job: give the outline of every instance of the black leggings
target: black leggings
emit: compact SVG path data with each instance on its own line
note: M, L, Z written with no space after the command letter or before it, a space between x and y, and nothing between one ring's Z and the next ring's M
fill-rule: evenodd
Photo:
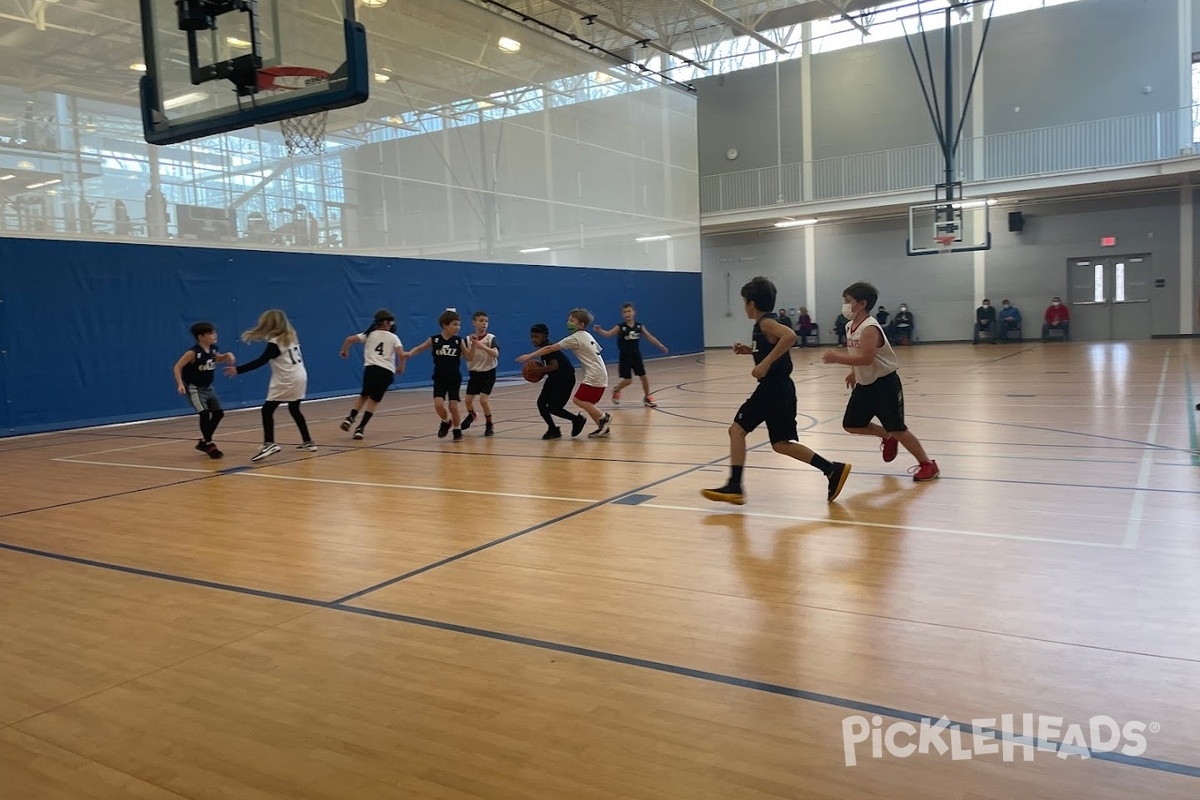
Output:
M222 409L209 410L207 409L199 413L199 422L201 434L204 442L211 442L216 429L225 415Z
M542 418L550 428L556 427L553 422L552 415L568 420L573 421L579 416L565 410L565 401L559 392L553 392L549 398L545 392L538 398L537 407ZM571 386L565 395L569 398Z
M276 410L282 403L278 401L266 401L262 408L262 419L264 434L264 442L274 443L274 414ZM309 442L311 439L306 421L300 409L302 401L288 401L286 405L302 437L302 442Z

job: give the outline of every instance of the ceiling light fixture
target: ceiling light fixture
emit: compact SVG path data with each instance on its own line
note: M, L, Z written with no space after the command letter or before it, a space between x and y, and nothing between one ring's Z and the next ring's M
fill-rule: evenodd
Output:
M521 42L508 37L500 37L498 44L500 50L507 53L515 53L521 50Z
M668 240L672 238L671 235L667 235L655 235L638 237L635 241L641 243Z
M373 8L378 8L383 6L387 4L388 0L361 0L363 6Z
M774 223L774 227L781 228L791 228L816 224L819 221L815 218L808 219L802 219L798 220L794 219L789 219Z
M374 73L374 78L375 82L383 84L388 82L392 79L390 76L381 72Z
M533 248L528 248L519 250L519 253L524 254L529 254L547 252L552 249L549 247L535 247Z

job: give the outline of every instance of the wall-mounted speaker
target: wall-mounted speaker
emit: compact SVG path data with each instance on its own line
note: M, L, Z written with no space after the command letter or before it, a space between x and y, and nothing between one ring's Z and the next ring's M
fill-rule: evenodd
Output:
M1008 230L1011 232L1019 232L1023 230L1025 223L1025 219L1023 213L1019 211L1008 212Z

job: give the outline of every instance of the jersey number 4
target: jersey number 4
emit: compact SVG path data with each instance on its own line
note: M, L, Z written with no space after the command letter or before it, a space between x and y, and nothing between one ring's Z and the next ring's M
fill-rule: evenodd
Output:
M374 349L377 354L382 357L385 356L385 347L383 342L379 342Z

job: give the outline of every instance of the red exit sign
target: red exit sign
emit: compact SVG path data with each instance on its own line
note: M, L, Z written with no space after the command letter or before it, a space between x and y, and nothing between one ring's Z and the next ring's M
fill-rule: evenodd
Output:
M1116 246L1117 240L1115 236L1105 236L1101 238L1100 243L1102 247L1112 247Z

